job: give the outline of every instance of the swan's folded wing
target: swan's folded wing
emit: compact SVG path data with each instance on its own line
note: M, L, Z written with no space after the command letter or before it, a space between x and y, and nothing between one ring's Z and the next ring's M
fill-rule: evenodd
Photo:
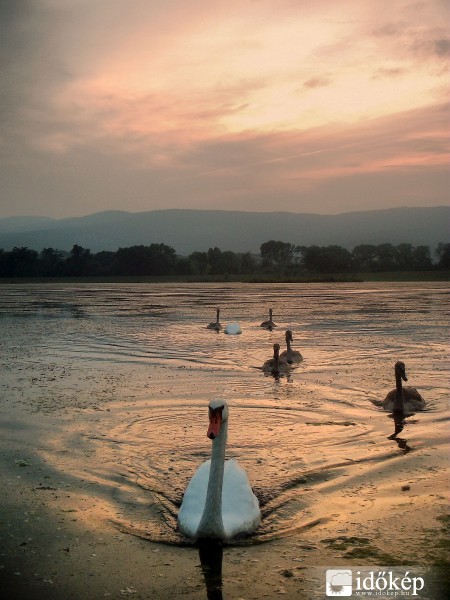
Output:
M204 510L211 462L212 461L208 460L201 464L187 486L178 515L178 526L181 532L185 535L192 538L196 537L198 526Z
M246 473L235 460L232 459L225 462L224 481L222 496L222 512L224 528L227 538L231 538L239 534L249 533L255 530L259 525L261 518L258 500L252 490Z
M417 407L425 406L425 401L422 397L421 395L416 388L412 387L405 387L404 389L403 387L404 393L404 398L405 400L413 402Z
M396 389L394 389L389 392L388 393L385 398L381 403L384 409L389 411L393 410L394 403L396 396Z

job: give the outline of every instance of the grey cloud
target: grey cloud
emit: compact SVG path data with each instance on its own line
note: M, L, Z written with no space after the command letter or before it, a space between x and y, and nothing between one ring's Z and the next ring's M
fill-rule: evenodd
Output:
M28 134L31 126L30 116L36 117L41 112L48 115L48 99L60 83L68 80L70 76L59 56L59 35L55 20L60 11L54 9L50 10L44 3L27 1L3 0L0 5L0 64L1 76L0 99L0 124L4 137L8 143Z
M376 37L385 37L396 36L400 34L405 28L405 23L401 22L397 22L393 23L387 23L377 28L372 31L372 35Z
M439 56L446 57L450 55L450 39L438 39L434 41L435 53Z
M319 76L311 78L303 82L303 87L306 88L316 88L325 87L329 86L332 82L331 78L325 75L321 75L323 76Z
M448 31L443 28L429 28L428 30L418 31L410 30L408 38L408 44L407 48L412 52L415 60L427 61L432 60L446 61L450 53L450 39L448 36Z
M12 111L17 99L16 86L18 78L24 58L29 55L33 44L33 40L31 36L26 35L22 24L24 19L31 11L29 1L19 2L15 0L4 0L0 5L0 71L1 75L0 98L0 118L5 119L10 119L12 115Z
M408 72L408 70L404 68L400 67L386 67L384 68L380 68L375 71L372 76L372 80L373 79L396 78L401 76Z

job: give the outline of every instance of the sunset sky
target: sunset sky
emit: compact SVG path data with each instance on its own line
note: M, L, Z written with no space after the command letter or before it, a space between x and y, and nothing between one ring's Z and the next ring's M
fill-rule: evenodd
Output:
M135 211L175 208L332 213L402 206L432 206L449 204L449 99L450 3L446 0L132 0L2 0L0 7L0 217L17 215L76 216L112 209Z

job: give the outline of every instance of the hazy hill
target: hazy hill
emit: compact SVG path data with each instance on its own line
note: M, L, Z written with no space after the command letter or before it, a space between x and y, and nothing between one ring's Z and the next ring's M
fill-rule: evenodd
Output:
M204 251L211 247L217 246L222 250L259 252L260 244L271 239L303 245L325 245L336 244L350 249L361 243L378 244L388 242L395 244L428 245L433 252L439 242L449 242L450 206L428 208L400 208L326 215L279 212L272 213L173 209L136 213L117 211L102 212L83 217L56 220L45 217L17 217L0 220L0 248L6 250L23 246L40 251L45 246L67 251L76 243L95 252L102 250L116 250L121 247L162 242L174 248L178 254L186 255L196 250Z
M23 216L14 216L0 219L0 233L13 233L39 229L44 229L54 226L52 225L59 222L49 217Z

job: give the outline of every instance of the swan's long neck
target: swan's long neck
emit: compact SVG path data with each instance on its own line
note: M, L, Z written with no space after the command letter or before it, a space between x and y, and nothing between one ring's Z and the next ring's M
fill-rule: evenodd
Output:
M403 395L402 378L400 373L396 372L395 374L396 378L396 393L393 408L394 411L404 411Z
M274 351L273 364L272 369L274 372L278 372L279 370L280 361L279 356L279 351L277 350L278 351Z
M219 435L212 441L212 450L210 470L205 505L204 510L199 525L197 533L197 538L212 538L223 539L225 536L222 515L222 494L225 458L225 452L227 436L228 419L221 423Z
M290 353L291 349L291 342L290 337L287 337L286 340L287 348L287 352Z

